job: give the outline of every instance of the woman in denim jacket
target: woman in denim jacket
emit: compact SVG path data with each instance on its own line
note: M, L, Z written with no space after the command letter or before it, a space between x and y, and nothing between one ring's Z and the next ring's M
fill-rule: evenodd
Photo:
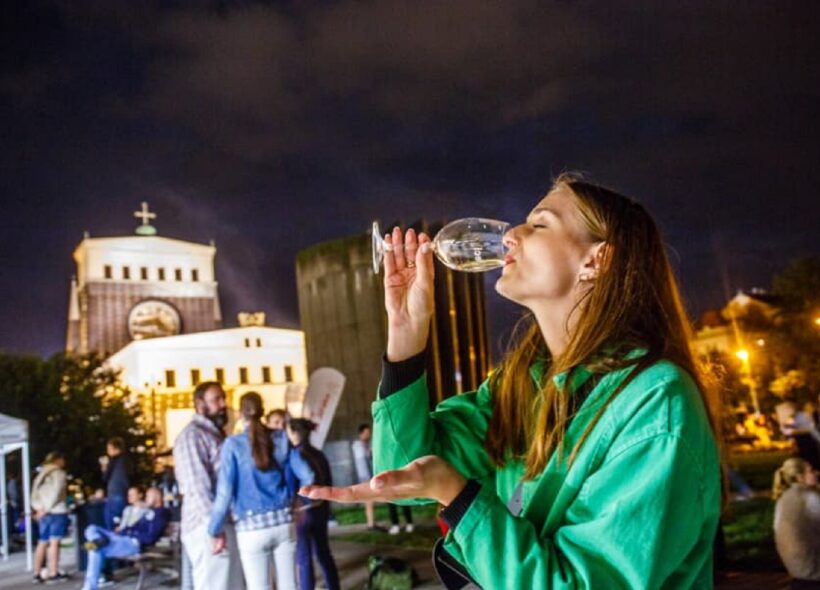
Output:
M312 482L315 474L299 453L291 449L285 431L270 431L261 422L264 412L261 397L258 393L249 392L240 397L240 413L246 426L244 432L227 438L222 448L216 497L207 532L214 538L214 552L222 551L226 545L222 530L230 507L236 522L237 540L242 566L248 590L270 589L270 555L274 557L277 575L276 586L279 590L295 590L295 536L293 526L292 506L297 486Z

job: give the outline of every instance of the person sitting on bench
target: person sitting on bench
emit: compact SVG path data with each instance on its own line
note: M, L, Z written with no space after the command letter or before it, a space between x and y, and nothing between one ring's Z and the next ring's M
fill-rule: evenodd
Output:
M147 547L154 544L162 535L169 521L168 511L163 507L161 491L157 488L152 486L145 493L145 511L137 522L120 530L116 533L96 525L89 525L85 531L86 542L84 546L89 551L85 582L82 590L96 590L100 574L106 558L126 558L138 555Z

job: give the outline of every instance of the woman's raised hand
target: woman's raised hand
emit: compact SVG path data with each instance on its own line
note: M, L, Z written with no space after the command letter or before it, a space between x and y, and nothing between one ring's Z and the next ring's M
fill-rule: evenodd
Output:
M437 456L430 455L415 460L400 469L382 472L374 477L368 482L346 487L306 486L299 490L299 494L313 499L328 500L344 503L371 501L389 501L401 499L432 499L446 506L464 489L467 481L456 469L443 459Z
M397 227L385 237L386 250L384 260L384 268L385 304L388 317L388 334L387 359L394 362L407 359L424 350L429 333L430 321L434 311L434 266L431 239L423 232L417 236L413 229L408 229L404 235L401 229Z

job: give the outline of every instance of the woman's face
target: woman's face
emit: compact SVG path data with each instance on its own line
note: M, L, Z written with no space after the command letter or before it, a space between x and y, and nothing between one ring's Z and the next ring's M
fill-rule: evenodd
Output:
M564 301L574 301L580 294L578 287L580 275L586 271L585 266L596 253L597 246L588 235L570 189L560 184L544 197L531 212L524 223L510 229L505 237L505 244L508 249L507 262L495 286L499 294L531 309L540 303Z
M803 476L803 483L808 486L818 486L818 478L817 473L811 466L807 466Z

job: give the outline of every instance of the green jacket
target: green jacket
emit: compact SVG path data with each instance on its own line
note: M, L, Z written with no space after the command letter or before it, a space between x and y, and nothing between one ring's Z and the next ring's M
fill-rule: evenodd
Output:
M429 412L426 376L373 404L374 436L375 472L402 467L418 457L435 454L450 462L463 476L480 481L482 488L455 529L446 535L444 548L461 562L484 590L498 589L585 588L608 590L620 588L712 588L712 551L720 510L720 478L719 455L697 387L689 375L671 362L659 361L634 378L605 411L568 470L566 459L559 464L554 456L540 477L523 485L523 512L516 518L505 507L523 475L523 462L515 461L495 469L483 447L492 409L490 385L485 381L477 391L450 397ZM583 403L566 432L566 448L571 450L598 408L629 373L629 368L605 374ZM569 391L575 392L591 374L582 369L576 371ZM559 387L566 382L566 373L555 377ZM540 367L533 367L533 379L540 380Z

